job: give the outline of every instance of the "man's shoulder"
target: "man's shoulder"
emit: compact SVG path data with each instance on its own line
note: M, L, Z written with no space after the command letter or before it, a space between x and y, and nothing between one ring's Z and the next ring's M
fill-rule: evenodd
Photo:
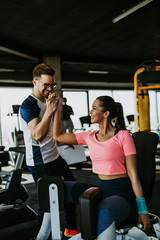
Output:
M65 105L67 110L72 110L72 107L68 105Z
M29 105L32 105L37 103L37 99L36 99L31 95L30 95L22 102L21 107Z
M20 110L20 115L27 123L33 119L34 118L39 117L40 111L40 109L38 105L38 100L31 95L29 95L23 102L21 105Z

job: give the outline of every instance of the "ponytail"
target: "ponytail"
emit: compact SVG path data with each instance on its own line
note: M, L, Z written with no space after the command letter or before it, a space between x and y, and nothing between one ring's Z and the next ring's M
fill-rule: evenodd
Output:
M116 102L115 103L116 107L117 117L116 116L117 119L116 124L115 124L118 129L121 130L126 130L125 122L124 117L123 108L121 104L122 103Z

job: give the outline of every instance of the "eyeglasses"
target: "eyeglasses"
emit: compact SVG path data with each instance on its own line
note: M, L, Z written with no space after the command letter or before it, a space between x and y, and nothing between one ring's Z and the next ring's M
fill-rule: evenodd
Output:
M38 79L36 79L39 83L44 85L45 89L46 88L52 87L50 88L53 89L58 85L55 83L52 84L44 83Z

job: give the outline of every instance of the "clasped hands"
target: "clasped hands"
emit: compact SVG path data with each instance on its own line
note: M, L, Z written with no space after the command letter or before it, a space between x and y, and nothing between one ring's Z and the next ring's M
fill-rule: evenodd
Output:
M47 109L50 113L54 113L61 104L61 98L54 93L50 93L47 100L46 101Z

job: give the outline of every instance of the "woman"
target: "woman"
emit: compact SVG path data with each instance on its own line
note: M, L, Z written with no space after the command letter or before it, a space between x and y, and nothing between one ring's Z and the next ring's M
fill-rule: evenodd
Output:
M88 145L91 161L92 159L93 172L98 174L99 180L99 185L103 193L103 199L99 206L98 215L97 238L99 240L112 240L116 239L115 228L115 221L120 222L126 220L135 215L138 206L139 222L143 223L143 230L147 230L150 226L150 221L147 213L148 213L141 185L137 174L136 163L136 152L134 143L132 137L125 127L122 107L120 103L116 103L110 96L100 96L94 101L90 112L91 118L91 123L99 123L99 131L87 132L83 132L75 134L71 133L63 133L60 122L61 116L61 105L60 103L55 113L53 131L54 138L62 144L77 145L75 144ZM76 189L76 183L73 183L72 189L70 193L72 200L76 200L81 192L79 190L78 195ZM78 184L77 189L79 189L80 184ZM83 190L83 182L81 185Z

